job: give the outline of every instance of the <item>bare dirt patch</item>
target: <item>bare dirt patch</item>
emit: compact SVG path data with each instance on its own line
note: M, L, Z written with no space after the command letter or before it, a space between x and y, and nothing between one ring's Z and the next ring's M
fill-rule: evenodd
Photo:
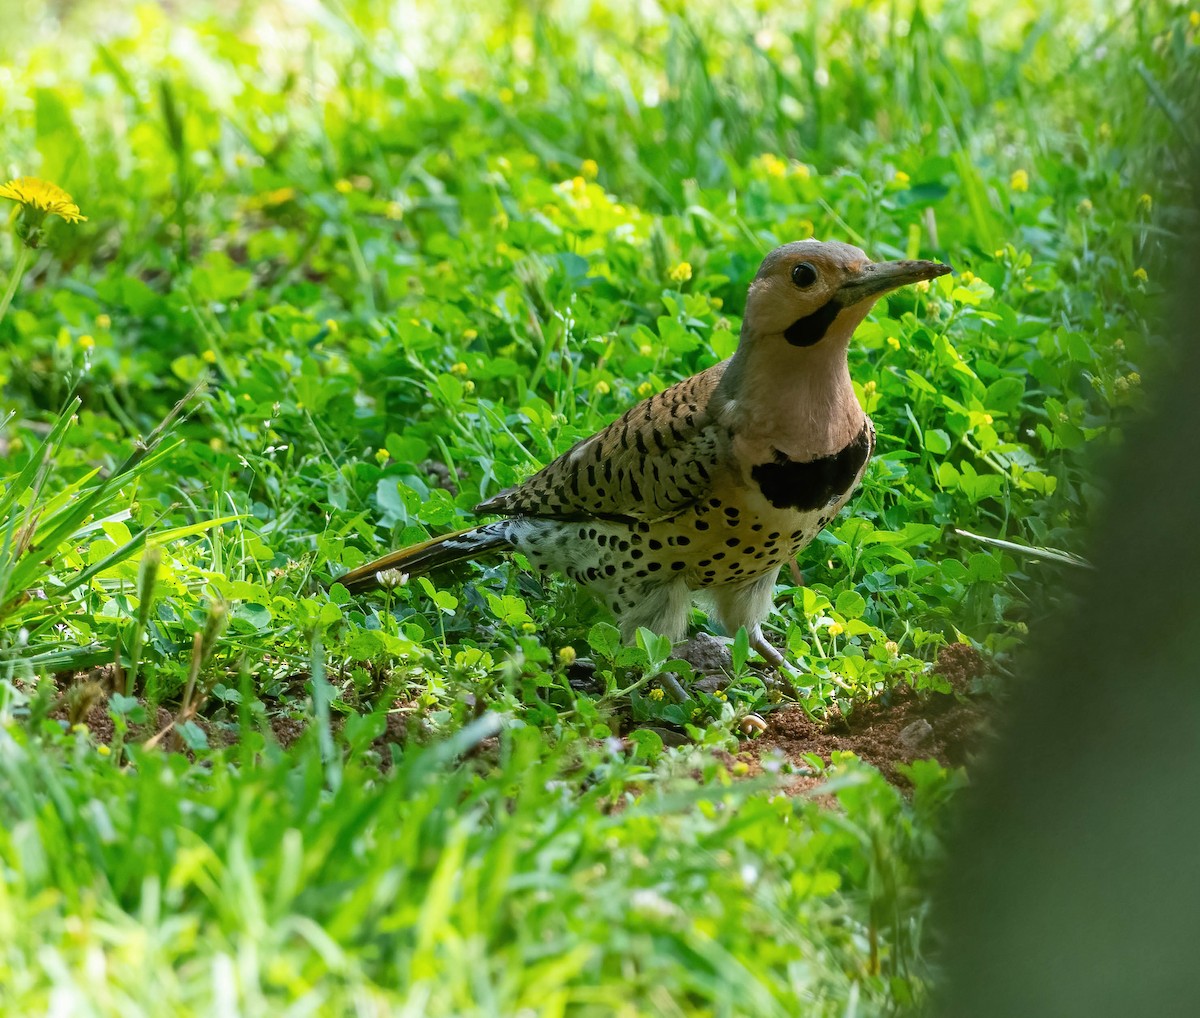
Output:
M933 758L948 768L965 765L979 745L995 705L988 698L968 698L965 694L972 680L983 673L985 665L977 650L963 643L942 648L935 668L956 690L955 694L918 693L908 687L898 688L856 707L848 718L838 716L822 723L815 720L796 704L766 716L767 730L740 750L737 758L750 765L750 775L763 772L763 762L780 756L797 768L807 767L806 755L816 755L828 764L834 751L851 752L879 769L889 780L903 788L911 784L900 768L916 760ZM799 792L819 783L819 779L802 776L787 785L790 791Z

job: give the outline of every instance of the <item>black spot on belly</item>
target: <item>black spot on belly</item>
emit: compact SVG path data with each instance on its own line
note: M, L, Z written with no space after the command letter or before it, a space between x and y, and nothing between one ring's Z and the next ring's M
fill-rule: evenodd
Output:
M865 423L856 438L836 454L804 462L794 461L776 451L774 462L756 465L750 473L770 503L777 508L790 508L802 511L811 511L827 506L847 493L870 454L871 446L869 426Z
M784 332L784 337L790 344L802 347L814 345L823 339L830 326L843 308L836 299L832 299L816 311L792 323Z

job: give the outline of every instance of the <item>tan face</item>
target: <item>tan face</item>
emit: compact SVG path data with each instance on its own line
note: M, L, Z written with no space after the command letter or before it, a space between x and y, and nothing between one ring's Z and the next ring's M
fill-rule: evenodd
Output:
M767 254L749 291L745 319L746 335L781 335L793 346L812 346L834 336L845 339L879 297L897 287L950 272L949 266L929 261L872 262L861 249L844 243L809 240L787 244Z

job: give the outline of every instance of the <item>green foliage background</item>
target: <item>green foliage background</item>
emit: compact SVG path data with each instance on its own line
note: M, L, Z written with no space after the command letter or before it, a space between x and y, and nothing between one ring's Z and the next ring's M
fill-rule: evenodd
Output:
M698 746L733 746L737 718L779 696L746 674L724 695L670 704L623 676L633 664L652 682L670 648L619 648L605 612L575 591L500 564L439 590L427 583L355 602L317 583L390 547L467 523L474 502L520 479L639 399L733 352L746 285L765 250L808 235L854 241L878 257L944 257L959 273L882 303L856 336L851 374L881 438L859 498L804 556L806 587L781 589L773 627L812 683L791 692L813 710L853 704L899 683L944 690L927 666L939 644L964 638L985 649L1000 673L1072 560L1098 491L1094 451L1116 440L1159 342L1147 322L1165 273L1163 242L1191 224L1178 208L1188 112L1170 96L1196 96L1198 15L1170 4L1003 3L627 4L266 4L13 6L0 85L0 139L8 173L39 175L69 190L89 222L54 226L0 330L1 476L0 632L2 805L0 991L16 1014L66 1000L99 1014L326 1007L334 1012L818 1014L903 1007L922 999L929 977L917 880L935 847L935 814L953 779L926 766L910 803L854 761L840 761L831 779L842 813L729 783L721 759L637 729L631 755L604 741L636 720L686 727ZM45 675L119 659L143 698L108 701L119 737L158 703L178 705L195 666L211 726L184 730L194 759L131 747L108 753L47 717L59 691ZM605 693L581 696L566 681L564 646L596 658ZM277 749L266 723L291 716L313 724L297 747ZM454 759L500 730L498 758L455 767ZM207 378L182 421L154 433L176 402ZM379 748L390 713L407 719L407 738ZM153 585L139 560L148 546L162 552ZM0 265L13 264L15 237L3 234Z

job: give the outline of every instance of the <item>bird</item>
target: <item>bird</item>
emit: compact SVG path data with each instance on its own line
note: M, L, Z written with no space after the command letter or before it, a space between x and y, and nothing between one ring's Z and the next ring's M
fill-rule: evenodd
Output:
M475 514L502 517L396 551L335 578L352 594L463 561L516 550L541 574L558 573L578 582L612 610L624 641L632 642L641 626L677 642L685 638L693 602L699 599L731 635L745 626L750 644L770 667L783 668L784 656L765 638L761 625L771 612L776 576L843 508L860 482L875 445L875 428L855 397L847 354L853 333L878 299L894 289L951 273L951 266L930 260L872 261L862 249L840 241L807 239L784 244L767 253L749 287L737 348L732 356L643 400L599 432L582 440L521 483L477 504Z

